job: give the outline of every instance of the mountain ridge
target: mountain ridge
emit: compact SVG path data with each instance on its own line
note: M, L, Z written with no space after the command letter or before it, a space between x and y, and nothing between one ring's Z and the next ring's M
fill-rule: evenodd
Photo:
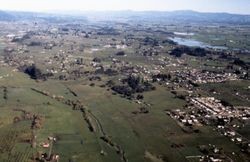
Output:
M164 21L173 22L195 22L200 23L204 22L209 23L224 23L241 24L245 24L250 25L250 15L235 14L222 12L211 13L209 12L199 12L191 10L187 10L165 11L133 11L129 10L117 11L65 11L43 12L35 12L13 11L4 11L0 10L0 21L13 21L18 20L23 18L27 19L44 18L68 18L72 17L77 18L83 18L87 17L90 21L91 19L100 20L119 20L121 19L129 21L146 21L153 22L151 21L160 22Z

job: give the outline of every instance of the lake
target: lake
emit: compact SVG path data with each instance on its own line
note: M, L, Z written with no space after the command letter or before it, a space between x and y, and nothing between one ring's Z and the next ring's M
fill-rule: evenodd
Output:
M185 38L175 37L171 37L173 38L168 38L171 40L179 44L179 45L183 45L191 47L195 47L208 48L219 49L223 50L228 49L227 47L223 46L213 46L203 42L192 39Z
M182 32L174 32L175 35L186 36L193 36L194 34L195 33Z

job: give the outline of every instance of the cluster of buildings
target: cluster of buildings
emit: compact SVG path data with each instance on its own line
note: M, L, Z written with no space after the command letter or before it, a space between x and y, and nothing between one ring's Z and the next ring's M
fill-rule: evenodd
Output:
M167 111L168 116L169 114L170 116L170 117L176 120L180 123L185 126L200 126L202 125L198 119L200 118L200 115L199 115L194 112L187 112L179 109L175 109L177 110Z
M245 152L250 153L250 141L239 133L237 131L240 127L244 127L245 122L250 120L250 107L234 107L224 106L221 102L220 100L216 99L213 97L202 97L198 98L191 98L190 101L193 105L198 111L196 112L202 112L203 119L209 123L210 125L214 125L219 132L223 135L230 138L231 141L234 142L240 146L242 151Z
M165 112L169 115L169 116L177 121L178 125L185 131L189 129L188 133L193 132L197 132L195 131L199 126L206 125L213 126L220 134L228 138L235 143L240 147L242 152L250 153L250 141L239 133L238 130L243 127L244 127L246 122L250 121L250 107L246 107L240 106L242 107L224 106L221 101L213 97L197 97L195 98L190 98L189 101L190 104L183 110L178 109Z
M229 122L229 118L235 118L243 120L247 120L250 119L250 108L247 108L237 109L233 107L225 106L221 103L221 101L213 97L199 97L197 98L191 98L190 101L196 108L202 110L206 112L206 116L204 117L211 118L209 117L225 118L225 122Z
M196 70L198 69L192 69L190 70L176 71L175 74L181 78L185 80L189 80L196 84L214 83L219 83L223 82L228 81L238 80L239 78L236 74L230 73L218 73L206 71Z

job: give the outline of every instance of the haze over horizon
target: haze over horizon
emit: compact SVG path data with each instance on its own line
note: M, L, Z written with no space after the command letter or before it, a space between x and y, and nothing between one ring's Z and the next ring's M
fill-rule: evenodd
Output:
M42 12L59 11L115 11L122 10L145 11L163 11L186 10L192 10L202 12L222 12L242 14L250 14L250 0L237 0L239 1L233 0L178 0L174 1L168 0L111 0L102 0L104 1L96 0L87 1L85 0L35 0L37 1L31 0L10 0L6 1L4 0L0 0L1 3L0 10L28 11Z

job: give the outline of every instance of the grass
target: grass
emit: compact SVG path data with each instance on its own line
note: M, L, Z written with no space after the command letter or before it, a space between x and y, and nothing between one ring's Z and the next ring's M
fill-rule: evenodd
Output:
M145 159L145 150L156 156L161 156L170 161L186 161L185 156L200 155L197 146L210 143L224 148L226 152L236 151L236 153L240 154L237 147L226 138L216 133L212 128L206 127L200 127L201 133L197 134L190 134L184 133L175 121L165 114L164 110L178 109L182 109L186 102L177 98L165 87L156 85L156 90L144 93L144 101L152 105L149 109L149 113L136 115L131 113L142 106L132 101L122 98L118 95L112 95L112 92L98 86L91 87L89 81L85 79L78 81L59 82L51 80L44 82L36 82L30 79L26 75L7 69L0 69L0 75L8 73L13 74L13 78L6 78L0 81L0 86L7 86L8 92L8 100L5 102L2 98L2 92L0 93L1 101L0 107L1 111L0 118L0 134L17 127L12 122L14 117L20 115L20 112L14 112L12 108L21 108L27 111L44 116L44 120L42 128L36 131L38 148L25 151L29 144L16 141L14 147L11 152L16 153L24 154L31 157L32 153L37 151L48 152L48 150L38 146L42 142L47 141L48 136L55 136L58 140L53 147L53 153L59 153L61 162L76 161L92 162L115 161L120 161L120 157L114 150L114 149L99 139L101 135L99 132L95 133L90 132L87 125L79 111L74 111L69 107L48 97L42 95L31 90L31 86L41 90L48 90L51 94L62 95L67 99L81 100L84 104L100 121L105 131L115 143L119 144L125 152L125 156L132 162L150 161L150 159ZM30 130L30 121L18 123L22 129ZM184 147L176 149L171 147L172 143L184 144ZM0 154L0 161L8 159L7 153ZM73 96L66 87L70 87L79 97ZM245 87L245 82L234 86ZM103 156L99 153L103 150L107 154Z

